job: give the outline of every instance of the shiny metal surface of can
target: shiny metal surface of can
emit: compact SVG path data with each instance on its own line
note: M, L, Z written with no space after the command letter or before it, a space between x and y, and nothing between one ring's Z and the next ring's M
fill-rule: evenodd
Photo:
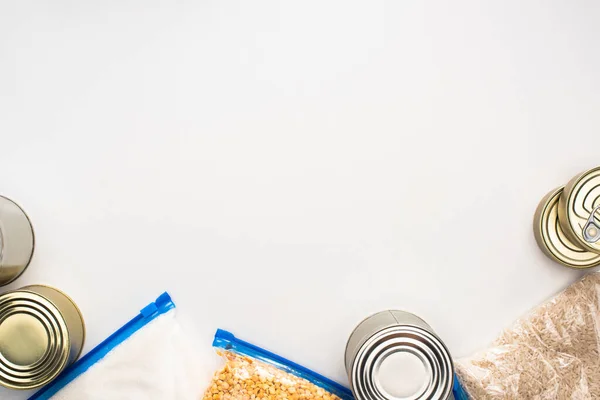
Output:
M23 273L29 264L33 254L34 246L34 236L32 226L25 212L14 202L6 197L0 196L0 286L11 283Z
M580 174L571 180L565 187L559 201L558 213L560 223L565 234L572 242L588 251L600 254L600 167L597 167Z
M587 251L582 247L572 242L564 233L559 222L558 217L559 200L563 192L563 187L560 187L547 194L541 201L538 206L534 216L533 229L535 238L541 250L550 258L568 267L581 269L595 267L600 265L600 254Z
M47 286L33 285L0 295L0 385L15 389L32 389L40 387L50 382L79 357L85 340L85 325L80 311L73 301L59 290Z
M357 400L446 400L454 398L452 392L454 376L453 363L449 352L444 344L425 321L411 313L395 310L389 310L372 315L360 323L351 334L346 347L345 356L345 365L352 390ZM407 356L414 361L413 367L423 371L416 386L406 393L389 390L382 378L385 366L392 358L399 356ZM392 380L401 381L404 376L400 376L393 371Z

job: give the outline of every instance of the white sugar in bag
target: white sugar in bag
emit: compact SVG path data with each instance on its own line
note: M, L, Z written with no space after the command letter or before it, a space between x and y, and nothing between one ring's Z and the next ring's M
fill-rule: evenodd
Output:
M147 307L135 318L116 332L63 373L58 379L32 396L29 400L84 400L196 400L201 398L205 386L198 355L193 346L183 333L175 317L175 306L166 292Z

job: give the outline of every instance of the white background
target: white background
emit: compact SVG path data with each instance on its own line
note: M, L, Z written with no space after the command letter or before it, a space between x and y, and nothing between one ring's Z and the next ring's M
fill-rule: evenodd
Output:
M302 1L35 1L0 2L0 192L21 204L33 221L37 243L34 260L22 278L4 290L40 282L60 287L74 298L84 312L88 329L87 352L166 289L170 292L205 353L208 375L215 364L210 340L219 326L345 383L342 354L348 334L363 317L386 308L406 309L426 318L459 358L486 346L504 326L582 275L551 262L537 249L530 224L540 197L582 170L600 164L600 51L600 3L595 1ZM1 392L1 398L20 399L26 396Z

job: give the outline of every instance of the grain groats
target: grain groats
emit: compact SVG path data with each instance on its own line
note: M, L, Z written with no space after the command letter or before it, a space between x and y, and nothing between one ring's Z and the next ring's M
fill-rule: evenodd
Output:
M204 396L204 400L241 400L260 399L271 400L275 399L306 400L312 399L321 400L340 400L340 398L311 383L305 379L297 377L266 363L245 356L241 356L230 352L221 352L227 361L225 367L215 375L208 390Z
M457 373L470 397L476 399L594 399L600 391L600 273L593 273L580 280L547 302L537 307L527 316L519 320L496 340L491 347L473 356L456 361Z
M204 395L203 400L341 400L353 400L352 394L349 389L299 365L251 344L240 340L230 333L222 330L217 330L213 345L226 361L225 366L215 374L211 383Z

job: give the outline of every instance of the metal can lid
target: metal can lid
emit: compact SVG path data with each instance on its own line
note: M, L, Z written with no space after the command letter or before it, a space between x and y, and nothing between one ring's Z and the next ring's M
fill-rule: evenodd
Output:
M53 303L36 293L24 291L15 291L0 295L0 385L15 389L33 389L44 385L52 380L65 368L69 360L70 342L66 324L60 312Z
M350 375L350 379L353 391L357 399L371 399L378 400L397 399L418 400L416 399L445 400L451 396L453 383L454 370L452 361L449 352L443 342L435 335L420 327L408 325L398 325L389 327L376 333L362 345L355 358ZM385 371L387 363L399 356L409 358L401 360L404 365L413 363L419 366L415 372L415 380L406 386L390 386L389 371ZM409 378L398 374L400 372L396 369L395 379Z
M565 187L559 201L558 213L561 226L566 236L574 243L588 251L600 254L600 167L596 167L581 174L572 179Z
M600 265L600 255L586 250L580 246L572 242L565 234L559 222L558 216L559 200L565 187L560 187L548 193L541 201L535 213L533 226L535 238L541 250L552 259L566 266L573 268L590 268Z

